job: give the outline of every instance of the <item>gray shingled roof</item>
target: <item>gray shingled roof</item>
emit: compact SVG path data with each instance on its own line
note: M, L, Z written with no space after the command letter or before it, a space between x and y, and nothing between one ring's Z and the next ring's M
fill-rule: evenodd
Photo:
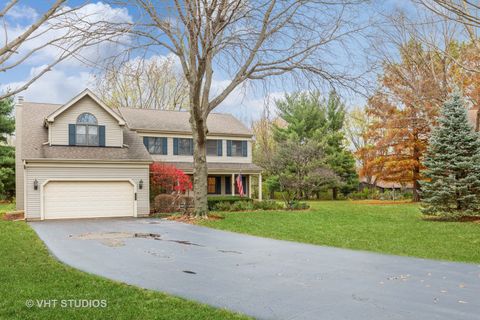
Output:
M116 111L121 114L131 129L138 130L142 129L156 131L156 130L165 131L191 133L189 118L189 113L180 111L164 111L148 109L120 108ZM229 114L215 113L211 113L207 120L207 125L210 135L237 135L250 137L254 134L246 127L236 118Z
M208 162L208 172L222 172L224 171L229 173L233 172L238 173L262 173L262 168L252 163L222 163ZM193 163L189 162L165 162L165 164L169 164L174 166L179 169L186 171L188 173L193 172Z
M143 145L142 139L133 131L127 128L123 129L124 139L124 143L129 147L119 148L104 148L92 147L70 146L54 146L44 145L48 140L48 129L44 127L44 119L62 105L50 104L22 102L22 159L53 159L94 160L127 161L153 161L150 155Z

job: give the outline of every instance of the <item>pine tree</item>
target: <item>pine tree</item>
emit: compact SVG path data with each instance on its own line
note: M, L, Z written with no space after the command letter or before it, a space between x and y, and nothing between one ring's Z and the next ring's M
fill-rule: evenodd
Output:
M424 174L427 179L422 185L422 193L423 201L422 212L426 214L437 215L453 218L468 215L480 214L480 138L468 121L467 114L463 99L459 92L455 92L443 106L438 121L438 125L432 132L424 161L426 168Z
M334 91L330 92L328 99L322 99L319 92L301 92L290 95L286 95L284 100L276 101L276 105L279 112L279 116L288 126L283 126L273 125L274 138L277 143L282 144L289 140L295 140L301 143L316 142L324 150L326 164L339 178L334 181L328 188L332 189L333 198L336 199L339 189L343 194L347 194L356 189L358 185L358 176L356 172L354 156L345 145L345 140L344 128L346 112L344 104L339 97Z
M15 192L15 151L13 147L5 145L7 141L7 135L11 135L14 131L15 127L15 120L12 114L14 105L13 99L0 100L0 200L5 199L9 199L13 197Z

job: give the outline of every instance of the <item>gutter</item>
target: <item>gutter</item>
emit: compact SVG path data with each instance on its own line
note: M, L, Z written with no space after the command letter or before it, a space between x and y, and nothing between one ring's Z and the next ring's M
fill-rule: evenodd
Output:
M129 128L132 130L137 132L137 134L140 133L145 133L166 134L177 134L188 135L192 135L192 131L182 131L162 130L158 130L142 128ZM227 136L236 137L249 138L253 138L254 134L235 134L224 132L226 133L208 133L206 137L211 136L209 137L216 136Z

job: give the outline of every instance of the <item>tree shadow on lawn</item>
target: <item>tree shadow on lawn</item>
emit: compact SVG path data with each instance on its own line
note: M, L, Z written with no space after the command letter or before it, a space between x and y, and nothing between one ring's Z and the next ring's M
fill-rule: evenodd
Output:
M426 216L421 219L425 221L438 222L464 222L469 223L467 222L473 223L480 224L480 216L471 216L451 217L430 216Z

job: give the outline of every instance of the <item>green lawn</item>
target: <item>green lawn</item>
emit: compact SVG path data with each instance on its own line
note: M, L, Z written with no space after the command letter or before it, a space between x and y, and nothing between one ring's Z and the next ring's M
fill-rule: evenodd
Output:
M243 212L219 213L226 218L222 220L208 220L201 223L205 226L266 237L314 244L372 251L393 254L445 260L480 263L480 223L450 222L425 221L416 204L370 205L344 201L326 201L324 202L311 202L312 208L308 211Z
M53 258L31 228L25 222L7 222L0 219L0 319L143 319L245 319L245 317L222 310L192 302L179 298L114 282L78 271L59 262ZM26 307L26 299L92 299L107 300L107 308L50 308ZM0 218L1 212L13 209L12 205L0 204Z

